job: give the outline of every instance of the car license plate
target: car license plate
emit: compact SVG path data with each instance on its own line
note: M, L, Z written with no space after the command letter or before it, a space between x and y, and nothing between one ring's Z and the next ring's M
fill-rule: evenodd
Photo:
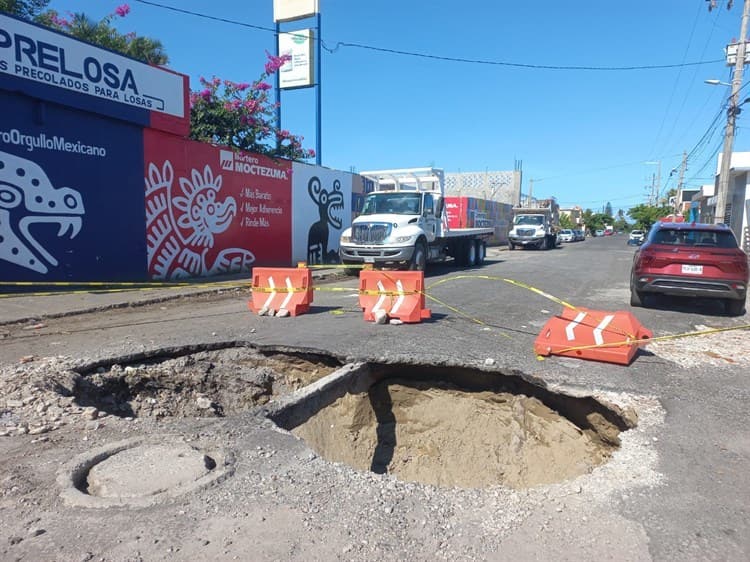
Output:
M365 258L364 256L364 263L374 263L375 261L374 257L370 256L366 256ZM683 267L685 267L684 265Z
M699 275L703 273L703 265L696 265L682 264L682 274L695 274Z

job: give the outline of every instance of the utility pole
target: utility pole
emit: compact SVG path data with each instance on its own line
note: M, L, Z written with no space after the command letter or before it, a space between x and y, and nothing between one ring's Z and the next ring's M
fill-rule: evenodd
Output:
M527 207L531 207L532 205L533 188L534 180L533 178L530 178L529 183L529 189Z
M686 151L683 151L683 156L679 176L677 192L677 197L674 205L675 213L681 210L679 207L681 202L684 177L687 167L687 155Z
M714 223L718 224L722 223L730 224L731 218L731 196L733 191L730 186L731 159L734 141L739 92L741 88L745 61L747 28L750 17L750 0L745 0L742 15L740 36L737 48L735 67L732 82L732 88L727 111L727 120L717 196L714 218Z

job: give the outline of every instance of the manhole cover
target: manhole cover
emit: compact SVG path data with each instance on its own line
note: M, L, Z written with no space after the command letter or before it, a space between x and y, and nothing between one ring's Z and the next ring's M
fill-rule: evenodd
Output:
M78 456L58 473L58 482L62 487L62 496L69 504L85 507L99 507L122 506L140 507L154 504L183 494L222 480L231 474L233 469L233 457L220 449L205 449L186 443L173 443L173 439L168 438L171 444L147 442L137 439L123 441L90 451Z
M216 466L216 461L210 456L197 449L186 444L176 446L162 445L143 445L128 449L107 458L91 468L86 478L87 490L89 495L107 498L133 498L150 496L186 486L209 474Z
M554 392L515 374L492 373L461 367L456 368L419 365L369 365L347 372L342 370L340 382L312 394L301 391L302 397L272 414L272 419L304 440L326 460L345 463L357 469L391 474L400 479L442 486L479 487L500 484L515 488L522 488L566 480L588 472L606 461L619 445L619 433L635 425L635 418L590 397L580 398Z

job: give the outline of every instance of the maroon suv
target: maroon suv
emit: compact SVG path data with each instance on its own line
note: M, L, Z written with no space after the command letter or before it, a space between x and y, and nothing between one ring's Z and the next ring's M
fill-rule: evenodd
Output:
M635 253L630 278L631 306L641 306L645 294L659 294L694 297L720 298L725 300L728 314L741 315L744 309L748 282L748 256L738 245L734 235L727 225L690 223L660 223L653 225L646 241Z

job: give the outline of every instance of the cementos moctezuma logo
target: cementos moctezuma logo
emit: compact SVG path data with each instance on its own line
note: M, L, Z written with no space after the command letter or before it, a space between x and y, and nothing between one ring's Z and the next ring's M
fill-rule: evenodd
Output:
M180 117L184 117L184 100L182 77L136 61L10 17L0 15L0 72L22 78L150 110L162 112Z

